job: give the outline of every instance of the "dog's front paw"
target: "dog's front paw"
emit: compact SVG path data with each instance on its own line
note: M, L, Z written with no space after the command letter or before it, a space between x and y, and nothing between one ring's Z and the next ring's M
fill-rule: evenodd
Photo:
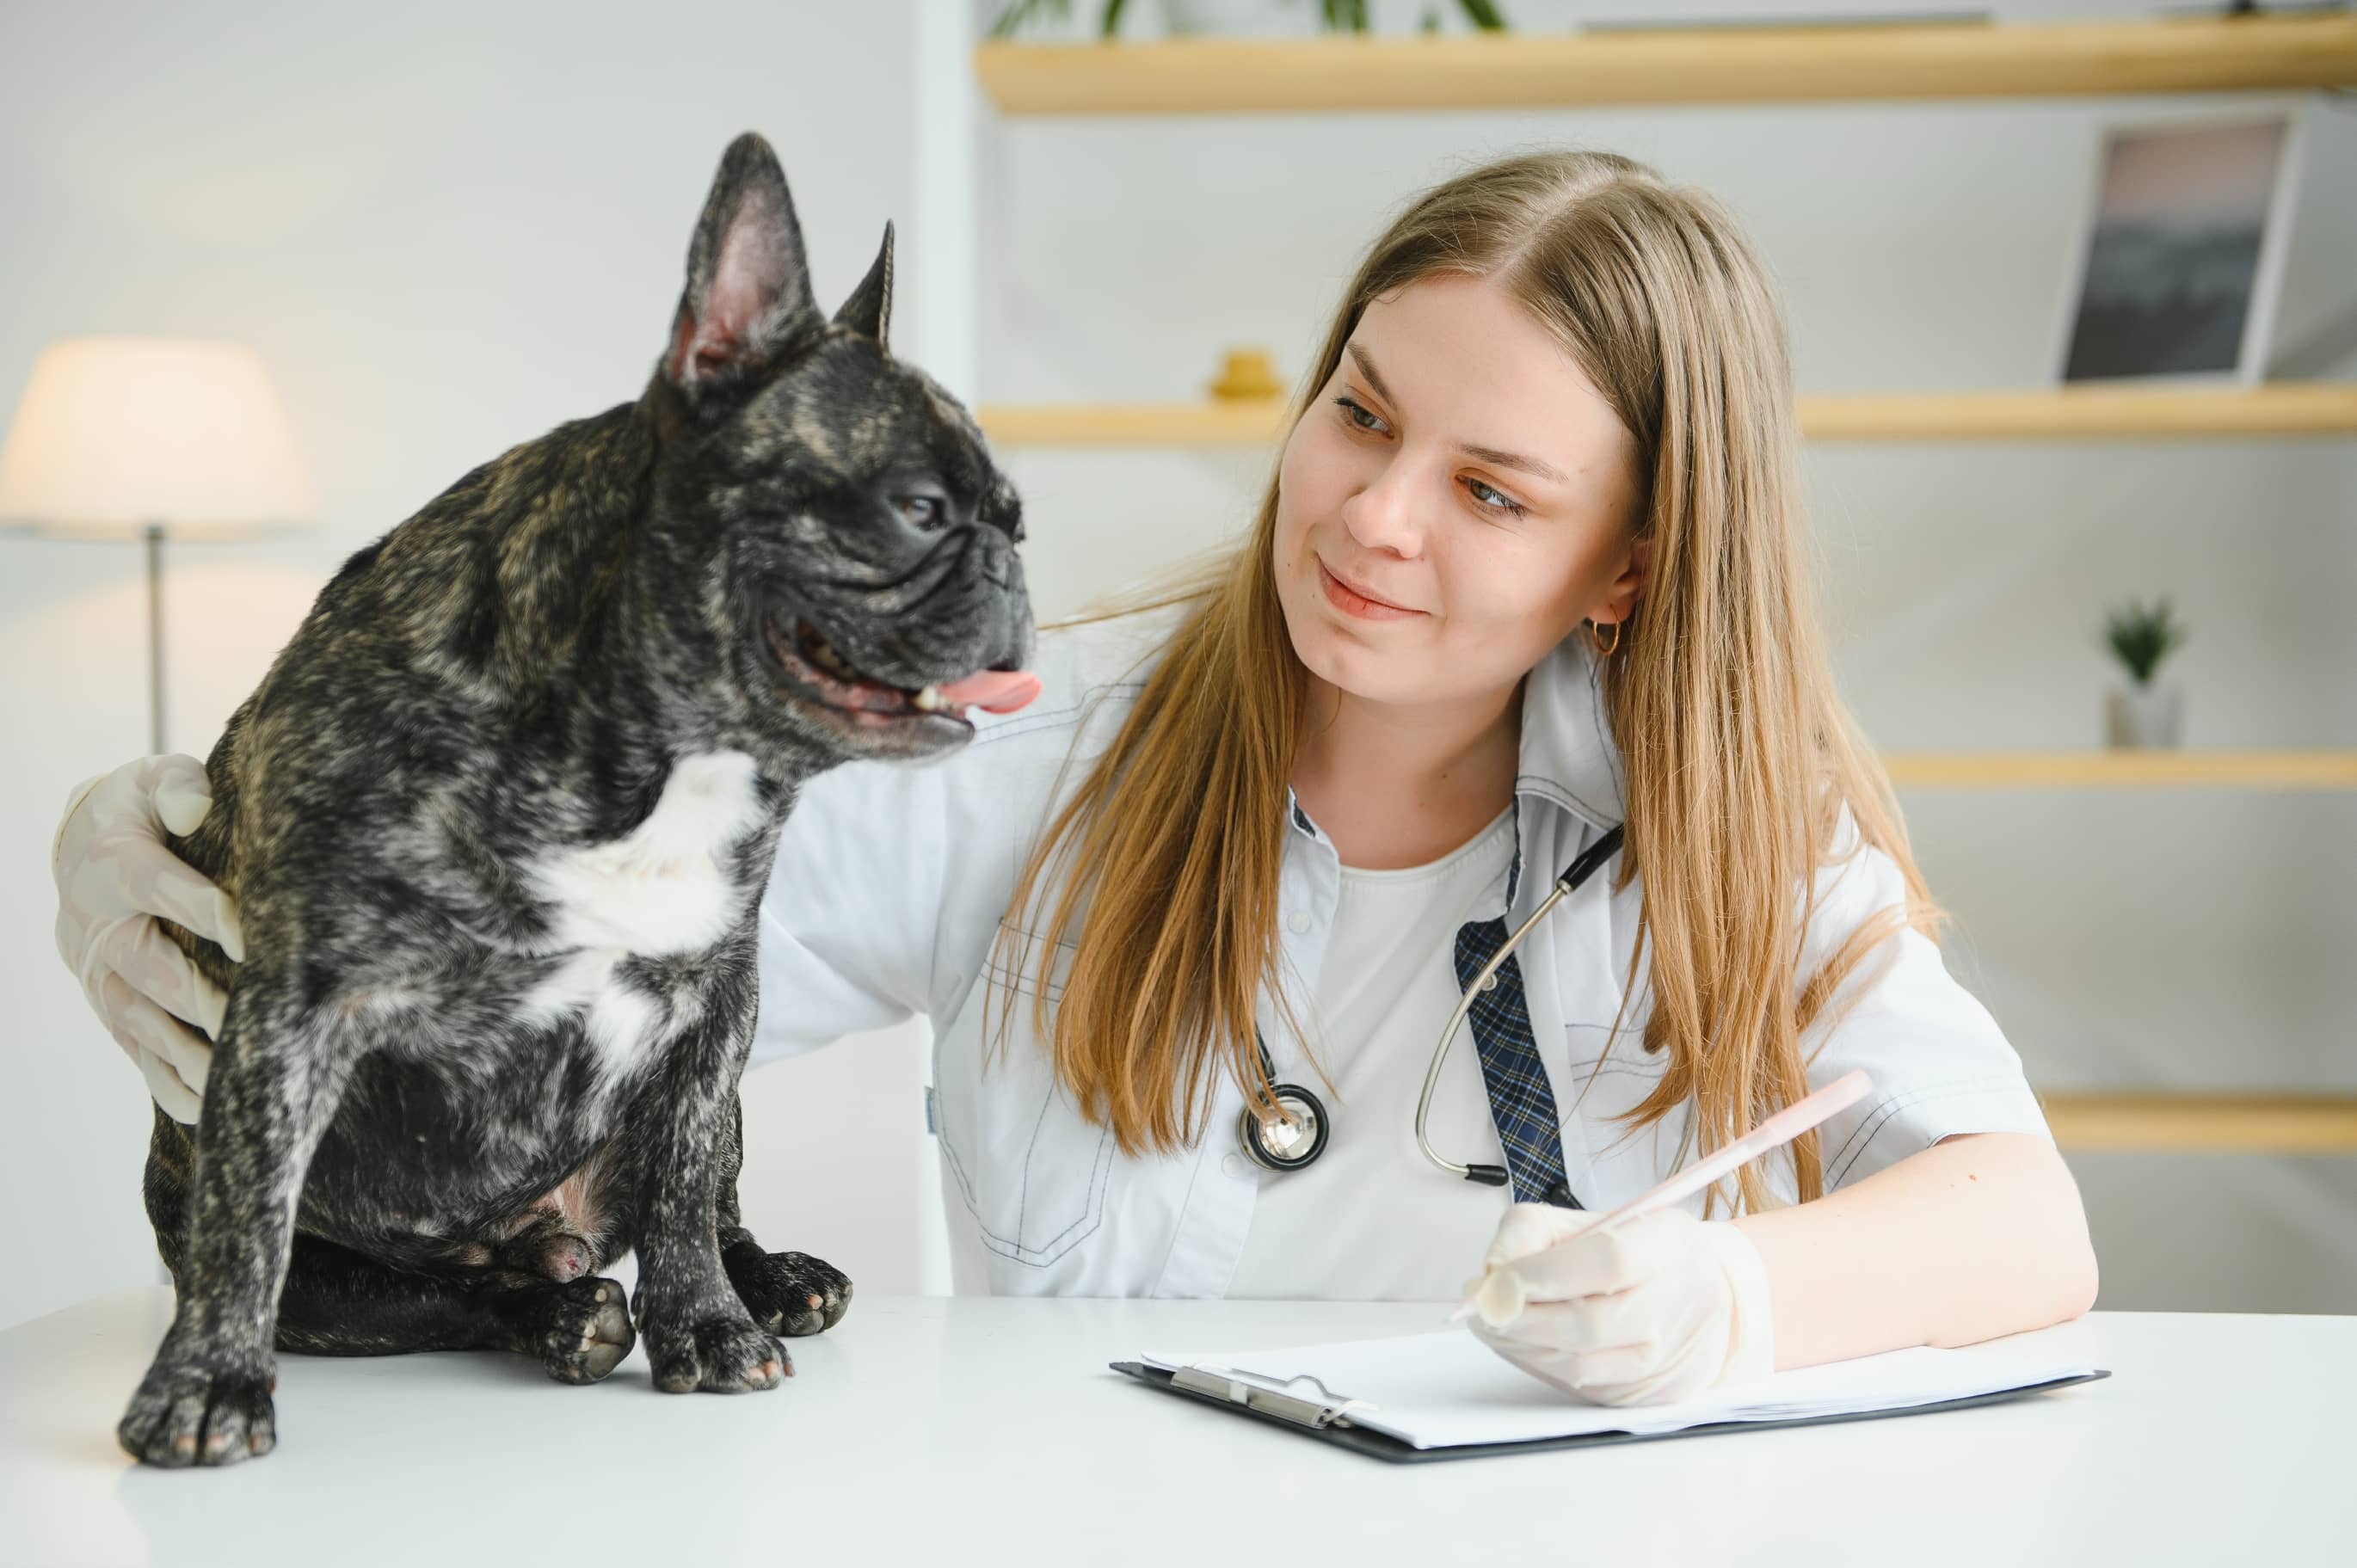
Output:
M798 1252L768 1253L749 1240L732 1246L724 1256L726 1273L737 1294L757 1324L772 1333L799 1337L819 1333L841 1321L853 1296L853 1285L848 1277L821 1260Z
M274 1374L265 1367L259 1370L215 1369L199 1362L159 1359L148 1370L116 1430L122 1447L144 1463L168 1467L223 1466L267 1454L274 1447Z
M519 1348L539 1356L552 1378L565 1383L587 1384L602 1380L627 1356L636 1340L622 1285L609 1279L585 1277L562 1283L526 1288L516 1304Z
M745 1317L740 1311L732 1316L716 1316L688 1323L668 1324L651 1318L640 1323L654 1386L665 1391L697 1391L737 1392L773 1388L793 1369L782 1344Z

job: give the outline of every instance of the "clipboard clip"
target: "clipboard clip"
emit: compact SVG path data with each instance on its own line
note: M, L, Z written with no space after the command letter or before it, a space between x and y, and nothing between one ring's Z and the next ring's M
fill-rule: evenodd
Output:
M1333 1425L1349 1426L1348 1412L1354 1409L1374 1410L1373 1402L1338 1396L1313 1374L1292 1376L1275 1388L1250 1380L1263 1375L1239 1372L1232 1368L1187 1366L1173 1371L1172 1381L1176 1386L1265 1412L1318 1431ZM1303 1382L1313 1386L1323 1399L1308 1399L1285 1391Z

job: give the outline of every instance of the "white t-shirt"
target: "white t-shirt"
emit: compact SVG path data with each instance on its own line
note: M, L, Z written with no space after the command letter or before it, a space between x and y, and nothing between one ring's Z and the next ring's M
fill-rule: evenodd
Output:
M1511 864L1513 836L1509 812L1502 812L1470 841L1426 865L1389 871L1344 867L1329 943L1315 983L1310 1047L1335 1090L1309 1077L1301 1082L1328 1106L1329 1140L1316 1163L1297 1172L1256 1174L1261 1188L1227 1296L1455 1302L1472 1275L1511 1197L1508 1188L1475 1185L1438 1170L1416 1148L1413 1118L1434 1047L1461 994L1452 964L1457 931L1498 897ZM1469 1025L1460 1027L1435 1096L1427 1128L1436 1149L1460 1165L1502 1161Z

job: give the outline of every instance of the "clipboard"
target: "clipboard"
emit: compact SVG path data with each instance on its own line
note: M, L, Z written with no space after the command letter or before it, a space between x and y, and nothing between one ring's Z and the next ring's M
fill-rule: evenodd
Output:
M1392 1463L1413 1464L1749 1431L1911 1416L1998 1403L2109 1378L2105 1369L1937 1402L1769 1420L1714 1422L1658 1433L1602 1432L1512 1441L1466 1444L1420 1448L1392 1435L1353 1423L1348 1412L1354 1402L1318 1385L1318 1397L1306 1396L1187 1366L1173 1371L1138 1362L1113 1362L1110 1369L1151 1388L1239 1413L1366 1455Z

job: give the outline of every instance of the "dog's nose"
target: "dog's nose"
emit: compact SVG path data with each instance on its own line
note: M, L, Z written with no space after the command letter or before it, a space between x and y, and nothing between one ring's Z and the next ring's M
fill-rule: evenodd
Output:
M987 666L990 670L1002 671L1027 670L1033 655L1034 635L1028 603L1013 628L1012 650L1002 659Z

